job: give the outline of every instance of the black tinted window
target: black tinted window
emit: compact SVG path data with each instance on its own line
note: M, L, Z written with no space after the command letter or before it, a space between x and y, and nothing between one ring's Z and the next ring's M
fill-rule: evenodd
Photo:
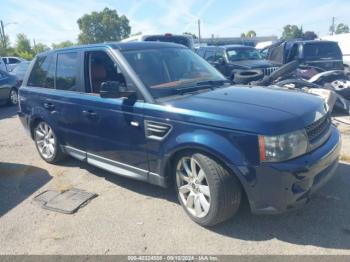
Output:
M9 58L9 63L12 64L18 63L21 62L17 59L13 58Z
M305 58L310 58L308 59L317 58L332 58L341 59L342 55L339 47L337 43L316 42L315 43L311 43L307 44L304 45L304 54Z
M78 53L76 52L70 52L72 53L68 53L58 54L57 59L56 85L56 89L74 91L80 91L80 88L78 86L77 82L79 73L78 68L79 70L78 59Z
M28 86L41 87L50 88L54 88L54 68L55 68L53 56L49 55L50 56L41 56L37 57L37 58L30 74L28 81Z
M205 54L205 59L210 62L214 62L215 60L215 50L207 50L207 52Z

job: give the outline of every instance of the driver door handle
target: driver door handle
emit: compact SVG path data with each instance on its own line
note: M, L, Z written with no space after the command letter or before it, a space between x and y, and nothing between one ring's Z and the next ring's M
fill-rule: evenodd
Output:
M95 118L97 117L97 113L93 112L95 111L89 110L83 110L82 113L83 115L89 118Z

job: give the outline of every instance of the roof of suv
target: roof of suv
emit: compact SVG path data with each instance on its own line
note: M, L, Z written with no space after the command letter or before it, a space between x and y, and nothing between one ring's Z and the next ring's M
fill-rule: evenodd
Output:
M141 41L140 41L136 42L113 42L94 44L85 45L73 46L60 49L56 49L48 52L53 52L65 50L70 50L85 49L97 47L110 47L114 49L118 49L122 51L133 50L160 48L167 48L171 47L176 48L188 48L184 46L179 44L164 42Z
M233 45L229 45L213 46L208 46L198 48L200 49L215 49L220 48L224 49L233 48L253 48L255 47L245 45L235 44L231 44Z

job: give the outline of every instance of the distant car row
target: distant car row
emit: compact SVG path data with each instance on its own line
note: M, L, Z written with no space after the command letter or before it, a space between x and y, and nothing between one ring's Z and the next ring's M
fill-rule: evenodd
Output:
M11 72L17 65L23 61L25 61L24 59L17 57L0 57L0 70L5 71Z
M0 105L5 105L3 104L12 105L17 105L18 101L18 89L21 85L23 81L24 76L27 70L30 63L29 61L21 61L11 72L7 72L4 68L0 68ZM3 61L1 58L0 60Z

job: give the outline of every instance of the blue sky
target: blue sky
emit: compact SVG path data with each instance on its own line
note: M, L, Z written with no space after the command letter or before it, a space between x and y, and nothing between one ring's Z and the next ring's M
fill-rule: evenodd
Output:
M280 0L276 1L240 0L127 0L49 0L45 1L35 0L0 0L0 18L6 25L5 30L13 44L17 33L25 33L29 38L49 45L53 43L67 40L76 41L79 30L76 22L83 14L101 10L105 7L116 9L119 15L124 14L129 18L133 33L137 32L150 33L182 33L186 31L197 33L196 21L201 18L202 30L202 36L207 37L212 35L219 36L239 36L241 32L246 32L251 29L255 30L259 36L274 35L281 36L282 28L285 24L303 25L304 30L312 30L321 35L327 34L332 16L336 16L336 22L342 22L350 24L350 0Z

